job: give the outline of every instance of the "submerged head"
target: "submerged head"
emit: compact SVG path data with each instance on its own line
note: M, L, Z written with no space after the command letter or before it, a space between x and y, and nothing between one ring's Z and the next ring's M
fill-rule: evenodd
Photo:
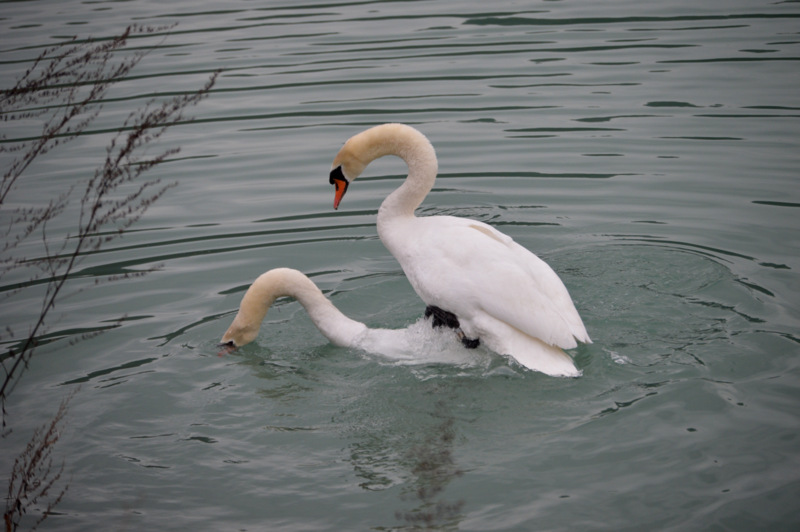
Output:
M244 323L239 323L239 319L234 321L223 336L218 346L224 350L230 352L236 349L254 341L260 328L260 324Z
M255 340L258 334L261 324L260 320L256 322L252 319L252 316L243 316L240 310L233 322L224 334L218 346L220 355L230 353L239 348Z
M277 268L264 273L257 278L246 292L240 304L239 311L218 345L221 349L220 354L230 352L255 340L268 310L277 298L287 295L292 295L297 284L297 278L304 277L302 273L286 268Z

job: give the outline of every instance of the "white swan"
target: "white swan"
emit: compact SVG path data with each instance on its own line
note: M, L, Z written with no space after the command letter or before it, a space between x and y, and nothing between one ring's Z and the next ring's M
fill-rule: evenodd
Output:
M434 324L449 326L459 330L467 347L481 342L494 352L512 357L523 366L554 376L580 376L572 360L562 349L576 348L578 341L592 343L565 286L557 275L546 263L502 233L482 222L451 216L414 217L414 212L432 188L437 174L438 165L434 149L426 137L414 128L401 124L382 124L349 138L334 159L329 181L335 186L334 209L338 207L350 183L359 176L371 161L387 155L397 155L407 163L410 172L404 183L384 200L378 212L377 229L381 240L398 261L416 292L428 306L427 313L434 313Z
M252 284L243 296L238 313L221 339L221 346L237 348L252 342L256 337L268 310L277 298L288 296L297 299L306 310L316 326L332 343L342 346L353 346L357 338L368 329L366 325L351 319L344 315L325 297L321 291L309 278L299 271L287 268L277 268L261 274Z
M373 329L344 315L326 298L318 287L305 275L297 270L286 268L277 268L264 273L255 280L243 297L238 312L230 326L224 334L219 345L222 355L254 341L268 310L276 299L282 297L292 297L299 301L322 334L336 345L360 349L370 353L382 355L398 361L415 362L470 362L464 360L463 353L441 353L448 350L436 338L419 332L430 331L430 327L419 322L406 329Z

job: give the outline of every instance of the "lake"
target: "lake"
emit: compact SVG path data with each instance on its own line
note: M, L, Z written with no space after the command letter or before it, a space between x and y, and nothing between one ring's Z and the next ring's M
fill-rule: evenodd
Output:
M50 421L64 397L73 394L52 457L65 468L58 485L70 487L40 530L260 530L283 531L400 530L526 531L621 530L798 530L800 468L800 3L747 0L728 2L541 1L175 2L64 1L3 2L0 18L0 67L4 89L12 86L45 48L71 39L110 38L134 23L155 28L132 39L116 58L146 51L140 63L105 95L100 113L81 136L48 152L27 169L0 214L3 228L13 223L10 208L40 205L85 182L105 158L107 144L128 115L151 100L197 92L215 71L221 72L209 95L147 150L181 149L144 176L175 184L121 237L83 256L39 340L41 344L7 401L0 467L3 485L34 429ZM426 308L376 234L375 219L380 202L404 180L407 167L396 157L373 162L335 211L328 176L333 158L348 137L383 122L406 122L426 134L438 152L439 177L417 215L453 214L490 223L548 262L566 284L594 343L569 351L583 376L559 379L536 373L485 349L467 350L419 322ZM281 299L271 309L255 343L219 357L217 345L252 280L276 266L296 268L309 275L343 313L372 327L407 328L421 344L418 358L399 361L329 344L296 301ZM44 293L24 271L0 278L2 329L24 334L38 317ZM79 192L61 217L45 229L55 243L75 233ZM2 123L3 146L41 135L35 119ZM11 253L16 258L45 254L39 235ZM20 341L6 332L1 336L4 355ZM44 506L22 520L30 526Z

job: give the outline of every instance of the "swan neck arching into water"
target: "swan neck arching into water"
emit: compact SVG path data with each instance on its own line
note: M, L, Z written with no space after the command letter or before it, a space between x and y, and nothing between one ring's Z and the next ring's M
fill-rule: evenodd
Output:
M308 313L316 326L329 341L340 346L358 349L399 361L415 361L419 356L423 360L452 360L453 352L449 347L460 345L449 341L449 336L421 335L421 331L433 331L426 320L420 321L408 328L398 329L369 328L364 324L346 317L326 298L315 284L301 272L292 269L280 268L263 273L245 293L236 316L221 340L219 354L223 355L254 341L271 304L279 297L292 297L298 300ZM459 349L455 358L460 360L464 353ZM440 338L447 338L446 344L440 343Z
M367 328L364 324L349 318L343 314L326 298L318 287L307 277L299 271L287 268L278 268L267 272L258 277L245 294L241 302L239 310L231 325L223 336L221 342L233 348L242 346L253 341L256 337L269 308L278 297L293 297L303 306L320 332L334 344L342 346L353 346Z

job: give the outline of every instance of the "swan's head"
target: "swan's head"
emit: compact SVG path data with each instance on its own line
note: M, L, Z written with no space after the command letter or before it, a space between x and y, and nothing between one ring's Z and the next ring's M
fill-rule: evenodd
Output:
M243 316L240 312L223 336L218 346L218 355L222 356L231 353L237 349L255 340L258 334L260 327L260 322L256 322L248 316Z
M332 165L329 182L335 187L334 209L338 209L339 204L344 196L350 183L360 175L370 162L362 159L364 151L363 142L359 140L360 134L348 140L336 156Z
M335 186L334 209L338 207L350 183L362 173L369 163L378 158L388 155L398 155L405 159L410 145L426 145L432 152L433 150L426 138L414 128L403 124L389 123L372 127L349 138L336 156L331 167L330 178L330 183Z
M277 268L269 271L259 276L248 289L241 302L238 313L222 338L218 347L221 348L220 354L230 352L255 340L268 310L277 297L294 294L290 287L298 282L294 280L297 276L304 277L300 272L283 268Z
M246 323L240 323L240 320L235 320L224 334L218 346L221 350L221 354L225 352L231 352L238 348L250 343L255 340L260 328L260 324Z
M334 209L338 209L339 204L346 193L350 180L348 180L344 173L341 165L331 169L329 181L335 188Z

